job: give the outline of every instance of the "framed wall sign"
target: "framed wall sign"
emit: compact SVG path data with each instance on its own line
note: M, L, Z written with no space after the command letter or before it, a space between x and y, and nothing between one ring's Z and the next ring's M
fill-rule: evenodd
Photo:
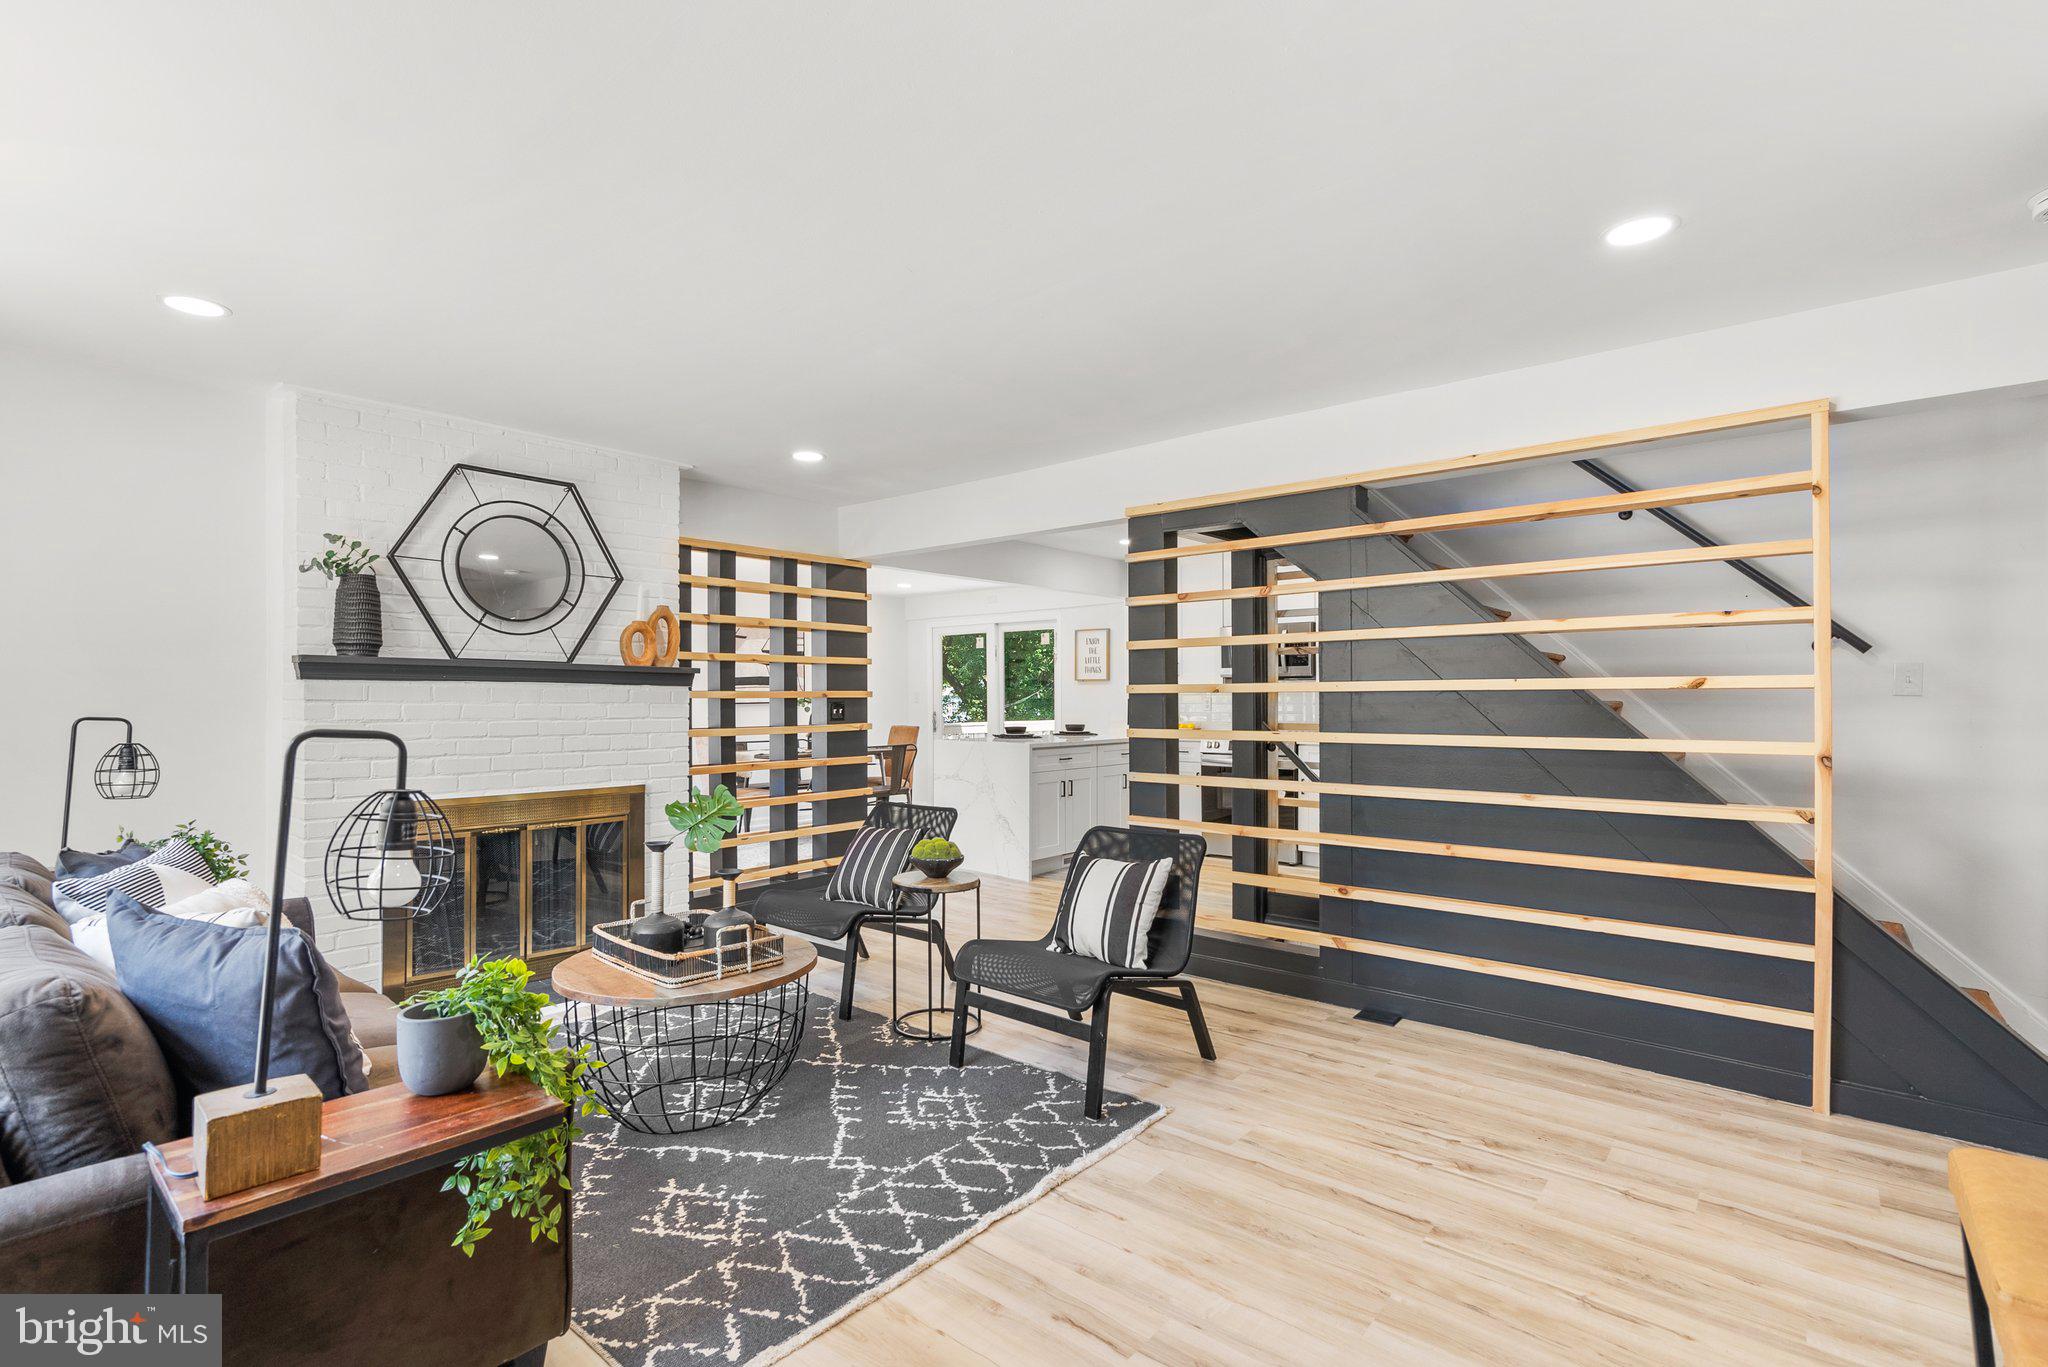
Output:
M1111 628L1081 629L1075 632L1074 677L1077 682L1107 682L1111 676L1109 653L1111 636Z

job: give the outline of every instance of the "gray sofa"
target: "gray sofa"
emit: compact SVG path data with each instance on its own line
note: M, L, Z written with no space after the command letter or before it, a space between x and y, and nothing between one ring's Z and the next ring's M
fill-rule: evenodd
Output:
M149 1179L141 1144L181 1137L190 1124L160 1047L109 971L71 943L67 925L50 904L49 869L25 855L0 853L0 1292L140 1293ZM539 1356L568 1326L568 1246L513 1237L487 1239L470 1259L448 1246L462 1213L438 1170L216 1243L211 1258L211 1287L223 1296L225 1361L234 1364L501 1363ZM371 1086L395 1085L395 1007L382 993L344 976L344 1001L355 1032L371 1056ZM285 906L286 918L312 934L306 904Z

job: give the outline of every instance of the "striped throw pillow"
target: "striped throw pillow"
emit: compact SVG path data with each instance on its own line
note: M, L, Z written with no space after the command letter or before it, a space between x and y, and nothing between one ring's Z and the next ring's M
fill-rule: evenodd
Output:
M1134 862L1078 855L1071 866L1054 924L1052 947L1057 951L1087 957L1133 969L1143 969L1150 954L1149 935L1172 870L1172 859Z
M824 892L828 900L853 903L885 910L897 909L904 891L893 886L893 879L907 867L910 852L917 838L914 830L866 827L857 832L841 861L834 869Z
M143 859L92 877L58 879L54 885L57 911L69 922L107 909L115 893L125 894L144 906L153 910L205 890L217 881L210 865L190 841L174 839Z

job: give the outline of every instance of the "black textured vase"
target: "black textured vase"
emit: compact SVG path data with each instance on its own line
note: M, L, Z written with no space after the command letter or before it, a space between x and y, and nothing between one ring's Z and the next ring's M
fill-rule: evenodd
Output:
M377 656L382 648L381 598L376 575L366 573L341 576L336 583L332 643L338 656Z

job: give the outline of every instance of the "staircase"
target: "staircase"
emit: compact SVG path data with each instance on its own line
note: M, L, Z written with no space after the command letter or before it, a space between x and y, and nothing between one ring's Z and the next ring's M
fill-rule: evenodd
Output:
M1424 962L1203 936L1196 967L1209 974L1616 1061L1795 1102L1810 1090L1809 1038L1778 1026L1459 970L1456 961L1507 964L1797 1009L1811 1002L1811 964L1706 946L1810 939L1813 904L1775 891L1323 845L1321 881L1417 893L1419 905L1303 898L1243 882L1233 890L1238 914L1315 928L1313 934L1412 947L1435 958ZM2011 1031L1985 990L1953 986L1915 953L1901 925L1879 925L1836 897L1833 1103L1841 1112L2048 1156L2048 1061ZM1382 799L1280 796L1280 806L1344 804L1346 815L1322 827L1393 838L1798 875L1812 872L1750 823ZM1320 777L1355 784L1725 804L1682 767L1683 753L1439 749L1395 745L1323 747ZM1318 725L1323 731L1639 737L1619 705L1585 692L1323 693ZM1566 677L1567 656L1513 635L1323 644L1325 666L1345 651L1340 678L1365 679ZM1513 620L1514 614L1451 582L1320 595L1318 627L1335 628ZM1399 538L1291 548L1289 558L1315 581L1433 568ZM1425 904L1519 904L1704 934L1679 943L1448 913ZM1250 533L1267 533L1255 514L1271 509L1276 531L1315 520L1276 499L1246 507Z

